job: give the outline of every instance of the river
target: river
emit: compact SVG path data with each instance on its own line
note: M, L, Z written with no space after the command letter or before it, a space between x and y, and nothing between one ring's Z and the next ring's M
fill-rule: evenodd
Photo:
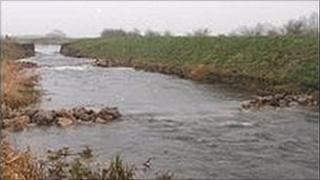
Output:
M306 108L295 108L267 109L259 111L241 111L239 108L242 101L250 98L250 94L246 94L221 85L204 84L166 75L135 70L131 68L104 68L92 66L90 59L66 57L59 53L59 46L36 46L37 55L27 60L40 64L39 72L41 76L40 86L45 93L40 104L41 108L56 109L80 106L99 108L106 106L115 106L119 108L123 116L120 120L104 125L85 125L63 128L50 127L46 128L33 127L21 132L12 133L12 140L15 146L23 149L29 146L41 157L48 149L56 149L66 146L77 149L89 144L100 161L108 160L117 154L121 154L125 161L139 166L150 157L152 164L146 176L151 176L159 172L173 171L175 176L181 178L198 178L237 179L241 178L262 179L309 179L318 177L319 157L318 119L320 113Z

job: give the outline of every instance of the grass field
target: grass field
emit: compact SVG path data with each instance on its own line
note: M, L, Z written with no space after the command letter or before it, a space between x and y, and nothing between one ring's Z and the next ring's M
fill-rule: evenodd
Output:
M176 72L183 72L183 77L189 77L200 80L225 82L246 89L254 90L260 92L279 92L287 91L293 93L305 92L318 89L318 67L319 63L317 37L309 35L307 36L289 36L267 37L163 37L124 37L85 39L72 42L63 46L62 53L69 55L73 55L98 58L113 59L120 61L126 61L132 58L132 64L137 64L144 69L148 70L149 64L160 64L180 70Z

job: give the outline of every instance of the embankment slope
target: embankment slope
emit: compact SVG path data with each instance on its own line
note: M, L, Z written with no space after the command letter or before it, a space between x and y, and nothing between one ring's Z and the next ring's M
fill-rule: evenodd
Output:
M9 108L12 109L17 109L28 106L38 101L39 97L39 91L35 87L37 83L38 78L38 74L29 73L25 72L22 64L13 60L29 57L35 55L35 49L34 44L19 44L10 40L6 40L1 42L1 58L0 62L1 78L1 113Z
M312 35L304 36L288 36L266 37L122 37L106 38L84 39L62 45L61 53L68 56L97 58L110 60L113 66L130 66L141 69L169 74L174 74L184 77L202 81L227 83L236 87L254 91L263 94L283 92L294 93L302 93L318 90L318 68L319 62L317 37Z

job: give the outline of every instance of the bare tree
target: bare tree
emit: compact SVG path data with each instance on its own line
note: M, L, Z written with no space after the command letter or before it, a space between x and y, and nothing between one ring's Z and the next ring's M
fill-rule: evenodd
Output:
M304 27L304 22L301 20L290 20L289 22L284 25L284 29L286 34L291 35L301 35L303 33Z
M282 30L276 26L273 25L269 23L264 23L264 30L263 35L268 36L278 36L283 34Z
M274 27L270 24L266 23L259 23L252 27L245 26L241 26L237 31L233 31L232 34L237 34L241 36L246 36L250 37L257 36L265 36L269 34L270 33L274 33L276 32Z
M256 25L252 27L245 26L241 26L237 29L228 34L230 35L228 36L246 36L250 37L257 36L269 36L290 35L299 35L310 34L310 33L314 34L314 33L318 34L319 32L319 18L318 13L314 12L310 16L306 17L301 17L298 19L293 19L289 21L281 27L277 27L267 23L259 23Z
M309 16L307 17L305 16L295 20L291 20L286 24L284 26L284 30L286 34L293 35L298 35L319 33L319 14L315 12L314 12Z
M166 37L170 37L174 35L168 30L167 30L162 34Z
M307 21L306 24L305 31L309 33L319 33L319 14L315 12L314 12L305 20Z
M200 37L209 36L211 32L208 28L204 28L202 29L198 29L193 32L192 36Z
M101 34L101 37L119 37L126 36L127 34L124 30L120 29L104 29Z
M135 37L141 36L141 34L140 30L139 30L136 28L135 28L131 31L127 32L127 35L130 36L137 36Z
M251 28L247 26L240 26L238 29L238 30L233 31L234 36L235 35L244 36L250 37L255 35L255 34L252 28Z
M160 36L162 35L158 32L154 31L150 29L148 30L143 34L147 37L151 37Z

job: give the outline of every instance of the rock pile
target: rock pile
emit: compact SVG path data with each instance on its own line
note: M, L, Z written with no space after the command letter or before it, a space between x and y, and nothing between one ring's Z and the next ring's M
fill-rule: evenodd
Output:
M23 68L35 68L39 67L37 63L32 62L28 61L19 61L19 62Z
M101 67L134 67L133 60L132 62L132 58L128 58L130 59L115 60L117 59L96 59L93 61L93 65Z
M105 107L97 111L83 107L77 107L70 109L53 110L37 109L31 109L23 111L17 112L19 111L11 111L7 109L3 109L3 120L1 123L1 127L12 131L18 131L22 130L28 126L32 124L40 126L49 126L56 125L60 127L65 127L73 124L90 123L99 123L104 124L112 121L121 117L119 110L115 107Z
M101 67L111 67L112 63L112 61L111 60L107 60L97 59L92 63L95 65Z
M248 109L253 108L258 109L265 106L280 107L288 107L300 105L305 106L314 106L318 105L318 96L316 95L298 95L278 94L274 94L276 95L262 96L256 97L255 99L243 102L240 106L244 109Z

